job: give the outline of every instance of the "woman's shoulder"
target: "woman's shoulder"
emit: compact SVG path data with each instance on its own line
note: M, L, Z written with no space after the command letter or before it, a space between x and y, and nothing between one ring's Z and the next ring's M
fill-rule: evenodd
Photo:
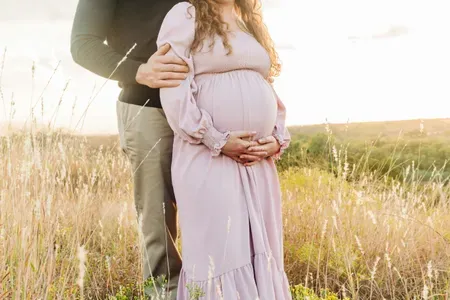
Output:
M191 44L195 37L195 10L193 5L188 2L179 2L171 8L165 17L162 23L158 36L157 42L158 48L166 43L173 42L176 40L178 44L181 44L187 47L187 45Z
M195 20L195 8L190 2L186 1L182 1L174 5L167 14L166 19L168 18L176 20L180 22L187 20Z

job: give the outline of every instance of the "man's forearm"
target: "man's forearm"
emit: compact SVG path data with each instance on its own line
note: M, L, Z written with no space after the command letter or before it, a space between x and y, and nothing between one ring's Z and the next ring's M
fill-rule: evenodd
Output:
M124 57L116 52L110 47L102 42L98 37L86 35L77 35L72 36L71 47L71 53L73 58L76 63L98 75L108 78L126 83L136 83L136 74L139 67L142 63L128 58L123 61Z
M78 4L73 24L71 39L71 51L74 61L85 68L103 77L127 83L136 83L135 77L139 66L141 62L129 59L124 60L124 55L118 53L104 42L113 23L117 0L80 0Z

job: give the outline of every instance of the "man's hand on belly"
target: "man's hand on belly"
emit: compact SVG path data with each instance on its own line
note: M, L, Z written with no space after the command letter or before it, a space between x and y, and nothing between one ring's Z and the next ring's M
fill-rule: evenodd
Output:
M245 154L241 154L240 158L244 163L245 166L249 166L253 165L257 163L263 159L270 157L274 155L280 151L281 146L274 136L269 136L258 140L257 145L253 145L248 148ZM260 154L264 153L264 155Z

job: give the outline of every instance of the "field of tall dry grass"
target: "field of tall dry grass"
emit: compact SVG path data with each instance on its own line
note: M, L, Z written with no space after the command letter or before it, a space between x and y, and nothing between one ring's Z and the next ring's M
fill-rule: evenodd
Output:
M44 133L31 130L0 138L0 299L142 299L145 288L141 281L139 236L132 197L131 173L126 159L118 149L115 137L102 140L54 132ZM448 299L450 292L450 186L441 180L437 170L431 182L420 183L416 177L414 164L405 169L406 179L400 182L381 176L375 172L355 174L345 161L345 154L336 151L335 162L338 171L336 176L316 168L302 168L290 169L280 174L284 199L284 228L286 269L296 299L429 299Z
M51 130L39 130L32 111L29 129L0 137L0 299L102 299L119 300L142 299L152 282L141 282L141 245L132 196L131 170L125 157L118 148L117 137L84 137ZM448 299L450 294L450 186L448 178L443 178L438 165L432 172L430 180L423 182L417 172L417 166L413 163L403 169L403 181L398 181L382 174L376 170L366 170L348 164L346 149L334 149L333 174L317 167L288 168L280 174L283 194L283 208L285 264L295 300L380 299ZM0 85L0 100L4 100ZM35 103L44 105L42 98ZM34 64L31 73L34 79Z

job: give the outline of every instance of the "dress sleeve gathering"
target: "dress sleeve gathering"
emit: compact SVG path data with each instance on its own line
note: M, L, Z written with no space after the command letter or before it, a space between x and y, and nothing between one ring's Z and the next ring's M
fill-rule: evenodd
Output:
M273 131L273 135L279 143L281 147L279 152L272 157L276 159L280 159L283 153L288 147L291 141L291 137L286 125L286 108L284 104L274 89L274 93L277 101L277 114L276 123Z

